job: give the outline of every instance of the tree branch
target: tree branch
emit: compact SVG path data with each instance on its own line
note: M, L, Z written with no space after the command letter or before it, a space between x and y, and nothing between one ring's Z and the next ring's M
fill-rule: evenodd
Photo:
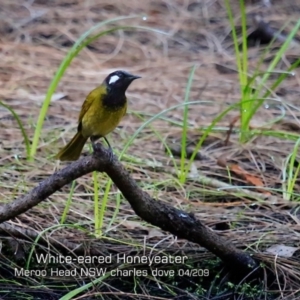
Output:
M42 182L26 195L17 199L11 203L5 204L0 207L0 223L15 217L20 214L25 212L47 198L65 185L82 176L93 171L106 172L116 185L131 205L136 214L144 220L179 237L196 243L206 248L224 261L233 271L246 273L250 272L257 267L257 263L253 260L251 256L235 248L230 241L226 241L203 224L191 214L185 212L175 208L158 200L154 200L147 193L140 189L128 172L115 156L111 162L109 162L109 152L100 144L96 144L96 151L93 155L81 159L71 164L65 168L57 172Z

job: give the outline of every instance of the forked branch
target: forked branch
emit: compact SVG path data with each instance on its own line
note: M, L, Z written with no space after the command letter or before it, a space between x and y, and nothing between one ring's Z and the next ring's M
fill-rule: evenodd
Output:
M145 192L139 188L137 184L124 167L115 156L111 162L109 162L109 153L101 144L97 144L96 151L93 155L86 157L72 163L43 181L26 195L0 207L0 222L4 222L25 212L47 198L65 185L82 176L93 171L106 172L116 185L131 205L132 208L139 217L152 224L179 237L190 241L196 243L212 252L220 258L235 272L241 274L246 274L254 270L257 266L256 261L248 254L234 247L230 241L224 239L204 225L191 214L182 211L160 201L152 198Z

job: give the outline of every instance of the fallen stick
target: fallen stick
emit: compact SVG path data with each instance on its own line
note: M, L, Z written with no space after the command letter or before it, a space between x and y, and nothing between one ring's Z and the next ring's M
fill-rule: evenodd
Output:
M109 153L101 144L97 144L93 155L88 156L72 163L63 169L56 172L25 195L17 199L10 203L4 204L0 207L0 223L15 217L23 213L45 200L54 193L65 185L70 183L77 178L94 171L106 172L119 189L130 204L135 213L144 220L180 238L186 239L199 245L206 248L220 258L225 264L229 266L230 270L242 277L251 272L258 267L258 263L248 254L234 247L230 241L224 239L203 224L191 214L175 208L161 201L153 199L151 196L139 188L137 184L117 158L114 156L112 161L109 160Z

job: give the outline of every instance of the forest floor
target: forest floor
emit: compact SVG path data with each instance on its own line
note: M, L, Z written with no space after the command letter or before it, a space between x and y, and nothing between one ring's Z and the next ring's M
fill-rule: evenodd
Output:
M54 156L76 132L78 115L85 96L111 72L117 69L124 69L143 77L128 88L128 112L117 129L107 137L116 154L120 153L130 138L135 137L121 160L141 187L153 197L184 211L191 212L206 225L239 248L252 254L266 265L266 279L248 285L232 283L221 261L199 245L179 239L148 224L136 216L128 203L112 184L105 213L102 238L94 237L94 189L92 173L76 180L65 227L59 225L70 191L71 185L65 187L37 206L7 223L10 227L1 230L1 239L6 245L2 248L0 277L2 282L0 297L4 299L57 299L67 293L92 282L78 297L85 299L231 299L296 299L300 294L299 214L298 209L300 185L296 180L292 198L283 192L287 173L287 160L296 143L287 138L256 134L246 143L240 143L237 131L239 124L238 120L229 141L225 142L229 126L239 115L239 109L232 110L219 121L202 146L184 184L180 182L178 173L183 119L183 104L188 80L192 67L196 66L189 101L198 101L188 109L188 152L193 148L212 121L230 105L240 101L240 88L230 27L223 1L198 1L194 0L108 1L54 0L18 1L2 0L0 10L0 100L14 110L20 119L30 140L33 136L45 94L60 64L73 44L87 30L99 22L122 16L135 15L137 17L113 23L120 25L145 26L154 30L121 30L102 37L81 51L64 74L54 94L45 119L34 161L27 160L23 135L14 116L0 104L0 193L2 202L10 202L26 193L64 164L59 165ZM43 269L28 253L65 253L60 245L65 242L74 244L85 243L89 254L98 248L104 256L121 254L134 255L156 251L175 255L188 256L190 266L207 273L191 278L185 274L175 276L128 276L122 279L107 275L97 282L92 278L81 275L61 278L56 276L16 276L14 269ZM299 116L299 77L296 73L284 81L253 117L251 127L260 130L273 130L297 135L300 130ZM291 1L275 1L269 8L259 2L246 5L247 12L261 15L279 29L290 19L298 21L300 6ZM49 242L34 248L31 240L23 241L26 251L20 250L19 241L10 230L17 227L31 232L31 239L38 241L39 233ZM253 72L260 61L263 47L249 47L249 73ZM278 67L278 72L285 70L291 61L299 56L299 47L289 49ZM99 174L100 189L99 196L103 198L108 180L107 175ZM138 129L155 115L177 105L147 125L135 136ZM260 65L261 71L266 71L273 53L269 53ZM249 176L260 179L264 186L258 188L249 182ZM232 7L237 23L241 15L236 0ZM173 151L173 155L166 153L166 145ZM77 261L72 268L82 268ZM165 269L173 269L172 264L166 264ZM238 166L240 173L234 171L232 166ZM138 267L130 263L129 270ZM277 78L275 73L268 84ZM256 28L249 26L249 34ZM83 155L88 153L88 142ZM231 185L225 189L223 184ZM23 290L20 283L27 287Z

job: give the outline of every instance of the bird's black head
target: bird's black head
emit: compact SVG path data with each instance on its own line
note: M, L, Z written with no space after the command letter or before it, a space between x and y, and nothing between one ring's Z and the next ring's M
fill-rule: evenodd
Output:
M111 92L121 94L125 94L126 89L128 88L132 81L136 79L141 78L140 76L133 75L125 71L119 70L108 75L104 81L107 87L108 92Z

